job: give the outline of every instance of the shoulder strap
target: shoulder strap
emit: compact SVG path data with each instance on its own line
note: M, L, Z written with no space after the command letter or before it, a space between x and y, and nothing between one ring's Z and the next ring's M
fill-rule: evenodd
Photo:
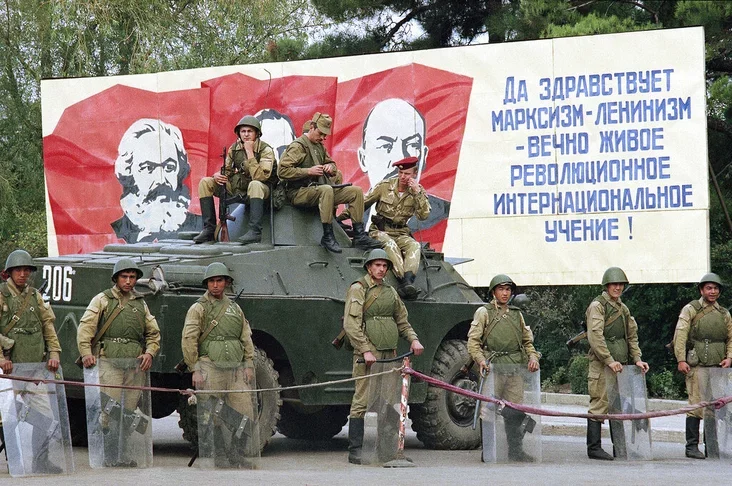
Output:
M228 308L230 306L222 306L222 308L216 316L215 318L210 321L207 327L201 335L199 336L198 341L199 345L204 341L216 326L218 323L218 321Z
M701 303L697 300L690 302L691 305L697 313L692 319L690 323L690 327L693 327L701 318L705 316L711 312L715 309L713 305L709 305L705 308L701 310Z
M491 320L488 324L486 329L484 332L484 336L488 336L492 331L495 327L499 321L500 317L498 317L498 315L492 319ZM495 311L495 308L491 309L488 304L485 304L484 307L488 312L488 313L490 317L491 311Z
M15 326L20 320L20 316L23 314L30 304L30 299L35 293L34 289L29 289L28 293L24 299L20 307L17 312L13 316L10 322L2 331L2 335L7 335Z
M120 314L124 307L118 304L110 316L106 320L103 325L98 331L91 341L91 348L93 349L99 341L109 328L116 317Z
M368 309L375 301L379 296L384 286L382 285L375 290L370 293L368 299L366 299L365 303L364 303L362 312L365 313Z

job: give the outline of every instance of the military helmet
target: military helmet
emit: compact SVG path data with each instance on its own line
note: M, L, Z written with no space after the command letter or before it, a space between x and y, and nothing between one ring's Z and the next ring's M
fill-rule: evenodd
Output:
M131 270L135 270L138 279L142 277L143 273L142 271L132 259L126 258L122 258L115 263L113 270L112 281L116 283L116 278L118 274L124 271Z
M19 249L10 253L7 258L5 268L6 272L13 268L18 267L30 267L34 271L38 270L37 269L30 254L24 250Z
M262 133L260 121L256 117L249 115L242 117L234 129L234 133L238 136L240 127L245 126L249 126L255 128L257 131L259 136L261 137Z
M387 253L382 249L378 248L370 251L364 263L363 268L366 269L369 263L376 260L387 260L388 268L391 269L393 265Z
M506 284L510 284L513 294L516 290L516 285L510 277L504 274L498 274L492 278L489 284L489 292L493 292L494 288L499 285Z
M723 290L724 285L720 277L716 274L711 272L704 275L701 279L698 285L699 289L706 283L714 283L718 285L720 289L720 291Z
M629 282L625 273L621 268L617 267L609 267L604 273L602 279L602 285L605 286L611 283L619 283L628 284Z
M205 287L206 281L210 278L222 276L232 280L233 281L228 269L223 263L219 262L213 262L207 266L202 283Z

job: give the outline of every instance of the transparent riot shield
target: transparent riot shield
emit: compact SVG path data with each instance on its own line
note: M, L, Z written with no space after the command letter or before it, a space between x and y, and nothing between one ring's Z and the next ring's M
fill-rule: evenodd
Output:
M400 422L401 418L400 407L402 384L402 375L396 371L370 378L368 384L368 403L367 410L364 420L364 439L362 449L362 464L371 465L382 465L397 458ZM390 362L384 363L376 362L370 366L370 374L376 374L394 369L401 366L401 362Z
M621 414L644 413L648 410L645 376L641 369L634 365L624 365L622 371L617 374L605 366L605 377L608 402L608 412L612 414ZM610 430L613 446L614 456L619 459L638 460L652 460L652 445L650 421L646 418L641 420L623 421L616 420L610 421Z
M482 460L487 463L514 462L541 462L542 456L541 431L541 417L529 415L509 407L501 407L489 402L482 402L480 411L483 445ZM491 370L482 382L481 394L511 402L539 407L541 402L540 383L540 372L529 372L526 364L491 364Z
M705 451L708 458L717 459L732 459L732 405L728 404L717 410L711 407L704 410L703 417ZM732 369L728 368L708 367L697 367L696 371L700 394L702 401L710 401L724 397L732 396Z
M34 475L66 474L73 473L74 468L68 414L64 386L60 385L35 383L13 380L0 380L0 414L2 418L9 473L14 477ZM39 379L62 380L62 369L55 373L48 371L44 362L14 364L12 375Z
M88 438L89 448L89 460L91 468L113 467L146 468L152 466L152 426L150 391L104 387L85 387ZM139 359L114 359L98 358L96 366L84 369L84 382L92 384L149 387L149 372L144 372L139 369Z
M202 468L224 468L257 469L259 465L260 447L257 394L247 391L256 389L255 373L253 368L246 369L241 362L234 367L221 367L209 361L199 361L205 384L198 389L197 398L198 442L199 450L197 464ZM242 390L238 393L231 393L235 390Z

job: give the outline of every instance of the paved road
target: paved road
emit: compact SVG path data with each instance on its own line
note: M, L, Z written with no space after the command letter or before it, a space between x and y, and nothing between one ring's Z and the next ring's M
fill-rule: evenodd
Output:
M729 482L732 464L709 460L699 461L684 459L682 443L654 442L654 460L646 462L606 463L586 459L584 437L560 436L544 436L543 441L543 462L539 464L517 465L488 465L480 463L480 451L436 451L424 449L411 431L407 440L407 454L418 466L410 469L386 469L375 467L349 465L346 460L347 428L331 441L321 443L291 440L276 434L260 461L260 469L255 471L209 470L186 467L190 453L187 443L181 439L176 416L154 421L155 440L153 468L142 470L105 469L92 471L88 465L87 448L75 448L76 474L53 479L53 484L95 485L110 484L156 485L160 484L199 485L221 482L256 484L301 485L366 485L483 484L559 484L564 486L579 484L603 485L608 484L640 485L655 484L708 484ZM12 482L21 485L50 485L48 478L26 478ZM6 473L0 472L0 485L11 479ZM5 470L4 459L0 459L0 471Z

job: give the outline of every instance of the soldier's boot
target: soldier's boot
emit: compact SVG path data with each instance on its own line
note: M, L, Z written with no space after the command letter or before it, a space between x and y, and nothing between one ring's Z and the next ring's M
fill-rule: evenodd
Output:
M613 458L627 459L627 452L625 436L625 430L622 421L611 420L609 423L611 440L613 445Z
M700 459L705 459L705 455L699 451L698 447L700 435L699 429L701 418L686 416L686 425L685 429L686 433L686 439L685 454L687 458Z
M362 464L362 450L364 435L364 418L349 418L349 452L348 459L349 463L358 465Z
M262 229L262 225L261 223L264 211L264 200L260 198L253 199L250 199L249 206L250 215L249 222L249 230L237 240L243 244L259 243L261 241Z
M201 197L200 202L203 224L203 230L193 240L196 244L210 241L214 241L215 237L216 221L216 214L213 196Z
M705 456L714 459L719 459L720 455L715 418L713 414L705 414L704 423L704 434Z
M614 460L612 456L603 450L601 446L601 422L598 422L591 419L587 419L587 454L590 459L605 460L610 461Z
M230 461L228 450L223 435L224 431L222 427L214 427L213 433L214 455L214 465L218 468L230 468L232 465Z
M55 435L48 436L49 431L34 425L32 433L32 446L33 456L32 469L33 473L50 474L60 474L64 472L62 468L53 463L49 458L49 447L52 441L55 441Z
M364 225L362 222L360 223L353 222L353 247L365 250L374 249L383 247L383 243L377 240L372 238L365 232Z
M341 253L342 250L335 237L331 223L322 223L323 229L323 235L320 244L329 251L335 253Z
M137 468L137 462L131 458L132 440L131 441L134 431L127 428L123 428L121 440L120 451L120 460L117 466L120 467L124 467Z
M522 443L526 429L522 424L525 418L520 415L530 418L526 415L522 413L507 417L504 416L504 423L507 440L508 452L508 457L510 461L521 462L535 462L535 458L524 451Z
M400 297L406 300L413 300L417 298L419 294L420 290L414 283L416 277L414 273L408 270L401 279L397 278L399 284L397 290Z

